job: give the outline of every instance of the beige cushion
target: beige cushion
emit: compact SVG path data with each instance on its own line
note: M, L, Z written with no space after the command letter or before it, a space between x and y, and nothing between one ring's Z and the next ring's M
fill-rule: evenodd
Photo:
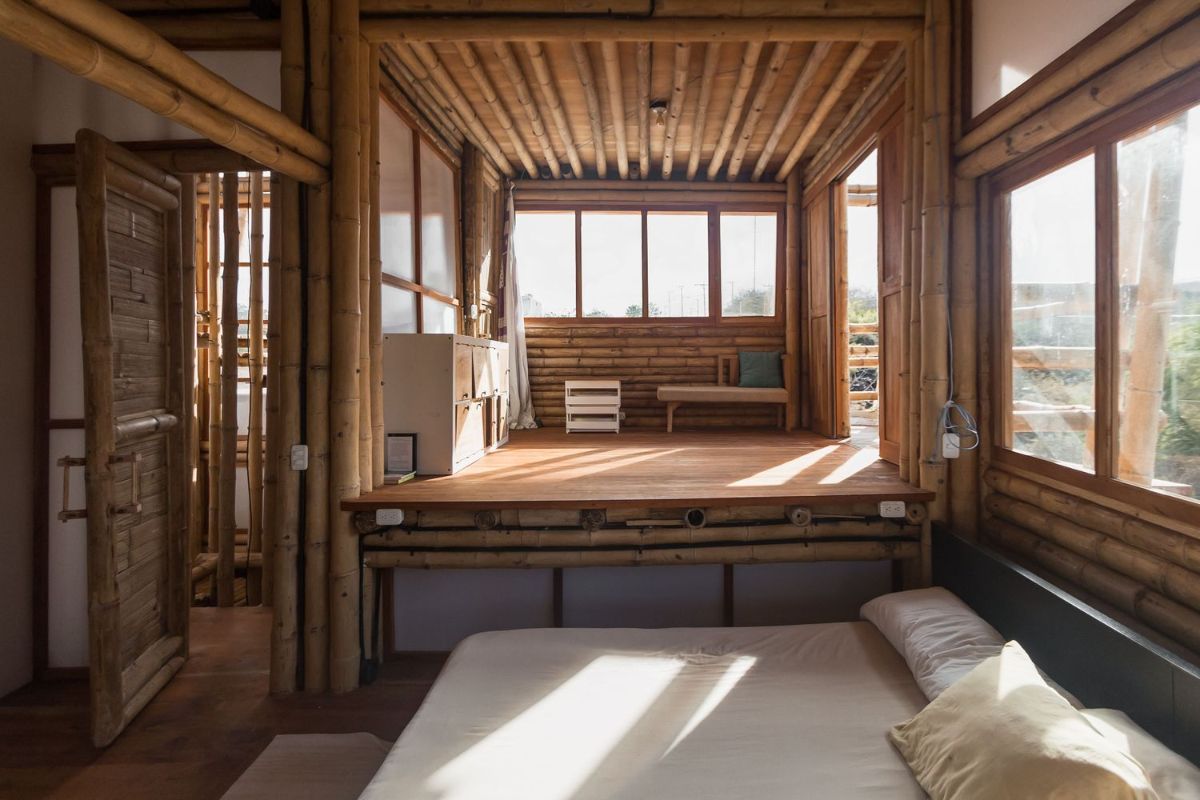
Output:
M788 399L787 390L783 388L755 388L731 386L704 385L699 386L670 385L657 387L658 400L666 402L734 403L786 403Z
M352 800L359 796L378 770L390 748L390 744L368 732L343 734L301 734L277 736L223 796L222 800Z
M1103 737L1078 711L1041 679L1034 664L1016 642L1008 642L999 655L986 660L948 688L914 718L893 728L888 736L932 800L1051 800L1158 800L1145 771L1140 764Z
M1136 724L1122 711L1110 709L1081 709L1083 716L1118 749L1134 758L1143 766L1155 790L1162 800L1200 800L1200 770L1185 758L1172 750Z

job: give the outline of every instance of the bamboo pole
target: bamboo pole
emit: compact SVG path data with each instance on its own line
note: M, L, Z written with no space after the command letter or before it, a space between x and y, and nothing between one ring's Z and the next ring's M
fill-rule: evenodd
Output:
M219 531L220 509L219 495L220 477L221 407L220 333L220 206L219 175L211 172L207 178L208 208L207 275L207 331L208 335L207 362L207 394L208 416L207 445L207 551L213 553L219 552Z
M651 165L651 152L649 111L651 83L651 46L649 42L639 41L635 46L636 78L636 88L638 100L638 140L639 178L645 181L649 176Z
M707 169L708 180L714 180L718 174L737 127L745 100L752 84L763 45L761 41L751 41L746 43L737 80L732 94L729 108L716 145Z
M29 0L31 4L123 56L151 70L166 80L185 89L202 101L277 141L283 146L323 166L329 164L330 150L326 144L276 110L238 89L226 80L198 63L143 24L96 0Z
M369 128L370 132L368 153L369 163L369 200L371 211L369 218L369 234L370 286L369 299L370 319L369 333L370 359L369 369L371 420L372 475L369 487L374 488L382 485L385 471L385 435L383 379L382 280L380 178L380 126L379 122L380 76L379 47L372 46L370 56L369 94L370 100Z
M365 491L373 486L373 446L371 366L371 262L370 219L372 215L371 196L371 77L372 69L370 59L373 47L362 40L359 49L359 100L358 104L359 130L361 139L359 165L359 305L360 310L358 343L359 415L358 431L359 435L358 452L359 486Z
M335 692L346 692L357 686L359 669L358 608L359 575L358 544L348 513L340 511L341 500L357 496L360 490L358 461L360 298L360 166L362 141L359 126L359 20L357 0L340 0L332 5L330 49L331 77L332 166L330 304L331 325L329 514L330 528L329 603L330 628L329 667L330 688Z
M978 338L978 292L979 280L976 258L976 185L974 180L953 180L954 192L950 297L954 379L954 400L979 419L977 366L979 347ZM978 529L980 506L978 459L978 449L961 449L958 457L949 463L949 519L955 529L970 534ZM960 443L968 447L972 442L964 438Z
M451 126L458 130L464 139L470 138L470 130L468 125L434 79L432 74L427 68L412 48L404 45L394 44L390 48L399 61L410 73L410 83L418 95L428 106L428 110L422 108L422 113L439 113L448 120Z
M616 145L618 172L621 179L627 179L629 172L629 152L627 140L626 119L624 104L624 93L620 65L620 54L617 42L601 42L601 50L605 73L610 113L613 123L614 137Z
M183 385L183 399L188 413L185 430L184 454L187 466L185 484L187 557L189 565L195 562L201 550L201 535L200 485L198 480L201 470L199 451L199 414L200 402L196 340L197 336L198 264L198 223L197 176L190 174L179 176L181 188L181 206L180 210L182 255L181 300ZM190 592L186 602L190 602Z
M446 99L466 125L468 130L481 148L485 150L502 172L509 177L515 176L515 171L500 147L462 92L456 81L449 74L431 46L423 43L413 43L411 48L442 92Z
M802 386L799 373L801 349L800 318L801 290L800 248L802 236L801 231L802 217L801 208L803 188L799 173L793 173L787 181L785 275L785 332L786 352L792 357L784 362L791 374L784 377L785 386L790 387L786 411L787 430L795 430L799 423L799 394Z
M323 692L329 688L330 438L330 333L331 187L327 184L307 190L307 333L303 342L306 368L305 440L310 454L304 482L305 499L304 562L304 691ZM332 140L330 72L330 0L309 0L307 5L309 54L311 126L317 136Z
M270 688L273 693L293 692L297 689L299 641L298 557L301 497L300 473L290 468L291 447L301 442L301 343L303 281L301 243L303 224L300 202L301 186L291 178L278 176L281 202L271 210L273 223L278 216L277 228L279 260L277 273L271 277L271 291L277 291L278 305L271 305L270 323L278 330L277 347L272 347L268 393L275 385L278 405L278 421L273 458L277 482L273 520L271 559L273 620L270 653ZM302 0L283 0L281 11L281 108L292 120L300 121L305 107L306 82L305 21ZM310 264L317 261L316 254L310 252Z
M760 180L783 135L791 121L801 99L811 86L821 65L827 57L832 47L832 42L816 42L809 54L805 63L779 113L757 161L751 176L752 181Z
M607 177L607 159L600 104L595 75L586 43L580 42L570 42L570 48L585 99L588 117L593 137L593 146L597 174L602 179Z
M237 409L238 361L237 355L238 325L237 292L239 264L238 172L230 172L222 174L221 193L222 228L224 243L220 329L221 394L220 469L218 492L218 560L217 573L218 605L225 608L234 604L234 555L236 526L235 511L238 427Z
M515 91L518 100L530 124L531 129L542 151L547 167L554 178L561 178L561 167L557 155L547 134L546 129L523 72L510 46L506 41L493 41L494 51L501 63Z
M234 151L305 181L317 182L327 178L324 167L250 128L240 124L236 119L198 99L187 90L130 61L124 57L19 0L0 0L0 35L58 64L74 74L101 85Z
M851 81L871 51L873 44L869 42L858 42L840 69L833 82L824 94L775 175L775 181L783 181L795 166L818 131L821 125L849 85Z
M548 108L573 171L576 178L584 177L583 167L576 148L570 127L541 44L537 42L526 42L524 46L531 63L540 92Z
M686 43L675 44L672 93L668 109L668 117L664 137L662 161L662 178L669 181L673 169L678 127L682 116L686 95L690 57L690 45Z
M273 606L274 592L274 548L277 521L276 510L279 482L278 472L279 434L279 395L281 351L279 321L282 304L280 289L282 280L281 275L282 204L280 176L272 174L269 183L269 240L271 244L267 259L267 333L265 395L265 455L263 466L262 559L262 603Z
M914 185L915 168L913 143L916 129L915 90L914 86L916 69L913 46L902 44L900 48L904 57L904 96L902 141L903 155L902 159L901 289L900 306L901 321L899 407L899 438L898 469L901 480L913 481L909 426L910 388L913 378L911 372L912 328L910 320L912 307L913 231L915 224Z
M250 246L249 291L248 357L250 384L247 449L247 479L249 495L248 552L263 553L263 336L263 297L262 282L263 260L263 177L261 172L251 172L250 177L250 199L249 242ZM250 569L246 576L247 605L261 605L264 597L262 586L263 573L261 569Z
M910 481L919 482L922 455L921 432L921 398L922 348L918 345L922 340L921 305L923 234L921 210L925 178L924 160L925 156L923 125L925 86L925 58L922 38L917 37L909 45L914 67L911 73L914 93L914 110L910 144L911 151L913 212L911 216L910 238L906 271L911 283L909 317L909 347L908 351L910 380L907 395L909 399L906 445L910 452Z
M703 148L714 79L719 62L721 46L719 41L705 44L705 56L702 70L701 85L692 126L692 132L686 176L689 181L694 180L698 170Z
M494 13L523 14L570 14L593 15L601 12L614 15L679 17L684 16L714 16L735 18L745 16L775 17L796 15L861 16L919 16L924 6L918 0L838 0L832 3L827 0L756 0L752 4L741 0L606 0L600 2L573 0L507 0L503 5L497 4ZM427 14L431 8L430 0L363 0L361 7L363 15L398 14ZM440 15L477 14L481 6L479 0L437 0L436 11ZM176 0L114 0L114 6L140 11L161 11L173 9ZM193 3L210 3L220 8L241 7L227 0L189 0Z
M429 82L418 79L404 60L400 58L397 49L380 44L380 50L389 80L383 84L389 99L407 110L419 128L435 142L460 149L465 137L459 127L428 91ZM419 65L409 51L408 60ZM458 157L456 150L451 160Z
M743 122L733 152L730 157L727 170L727 178L735 181L760 119L789 54L791 49L790 43L782 42L775 44L765 72L761 78Z
M469 42L456 42L455 46L468 72L473 78L483 97L509 140L528 175L536 179L538 170L531 154L513 121L512 117L501 100L494 84L479 60L473 45Z

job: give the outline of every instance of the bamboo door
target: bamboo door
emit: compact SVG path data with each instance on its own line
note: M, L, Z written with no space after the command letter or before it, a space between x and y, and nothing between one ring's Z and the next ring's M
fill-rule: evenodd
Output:
M902 304L903 202L903 161L904 151L902 115L896 113L884 126L878 141L878 212L879 237L878 329L879 361L878 377L879 403L879 450L881 458L898 464L902 435L902 368L904 356L902 349L903 328L906 318Z
M807 300L805 317L807 321L806 340L807 382L810 428L815 433L832 437L837 435L836 407L838 384L835 369L834 348L835 344L834 309L831 300L832 253L831 242L831 196L829 190L822 190L805 206L806 252L805 292Z
M94 745L109 745L181 667L187 655L188 590L185 431L189 422L184 396L184 336L180 200L180 183L91 131L81 130L76 137L81 309L84 372L91 719Z

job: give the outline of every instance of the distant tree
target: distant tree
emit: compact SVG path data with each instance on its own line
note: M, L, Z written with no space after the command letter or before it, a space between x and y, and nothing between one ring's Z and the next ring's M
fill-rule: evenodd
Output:
M587 317L607 317L608 315L604 310L594 309L589 311L584 315Z
M626 317L642 317L642 304L630 304L626 309L624 313ZM650 316L661 316L661 308L654 303L650 303Z
M723 306L723 313L731 315L756 316L772 316L774 312L773 301L773 293L759 289L749 289L739 292Z

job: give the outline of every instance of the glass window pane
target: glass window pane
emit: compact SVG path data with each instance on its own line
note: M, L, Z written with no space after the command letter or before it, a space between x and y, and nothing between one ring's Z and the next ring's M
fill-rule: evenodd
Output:
M642 281L641 212L606 212L592 211L582 213L581 231L582 245L582 290L583 317L642 317Z
M1095 421L1095 269L1094 158L1089 155L1012 191L1009 196L1009 239L1011 287L1011 445L1014 450L1089 470L1093 469Z
M702 212L654 212L647 215L648 278L649 284L650 316L681 317L703 317L708 315L708 274L709 262L708 239L708 213Z
M516 212L513 242L523 317L573 317L576 312L575 233L575 212L523 212Z
M1200 105L1119 143L1117 152L1120 381L1117 474L1120 479L1193 498L1200 489L1200 235L1194 222L1200 218Z
M383 272L415 282L414 218L413 131L392 109L386 102L380 100L379 116L380 156L380 245Z
M412 291L384 284L381 293L381 310L382 332L386 334L401 333L417 333L416 306L416 295Z
M452 334L457 332L457 318L455 306L437 300L427 295L422 295L422 333L433 333Z
M448 165L427 146L422 143L419 146L420 154L421 230L421 284L450 296L457 296L456 266L457 262L457 239L454 173Z
M776 304L777 244L777 215L772 212L741 213L725 212L720 217L721 289L722 316L774 316Z

